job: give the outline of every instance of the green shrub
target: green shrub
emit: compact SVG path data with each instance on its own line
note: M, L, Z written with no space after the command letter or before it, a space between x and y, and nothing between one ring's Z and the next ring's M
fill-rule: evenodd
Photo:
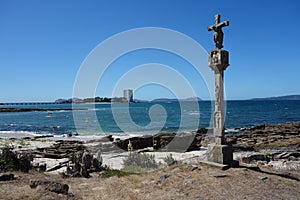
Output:
M102 172L100 175L101 178L108 178L114 176L120 177L124 176L128 176L128 175L132 174L132 173L120 170L112 169L108 166L106 165L105 164L102 168L103 171Z
M28 172L30 165L30 161L34 160L33 159L33 155L31 154L18 154L18 153L13 151L13 147L9 146L10 145L6 145L0 149L0 171L13 170L20 170L24 172Z
M123 160L124 170L124 171L128 171L134 173L140 172L144 171L148 169L153 169L158 168L158 164L156 163L154 155L152 155L144 153L140 154L141 153L130 153L128 157L127 158Z
M173 158L172 154L170 154L168 155L164 158L163 159L164 162L169 166L178 162Z

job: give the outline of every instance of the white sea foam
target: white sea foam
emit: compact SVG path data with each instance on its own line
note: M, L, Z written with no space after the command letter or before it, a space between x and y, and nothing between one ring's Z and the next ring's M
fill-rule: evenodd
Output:
M190 111L189 110L188 115L200 115L199 111Z
M17 126L19 124L10 123L12 124L4 124L7 126Z
M226 129L225 132L226 133L237 133L241 131L237 129L228 128L230 129Z
M35 132L25 131L0 131L0 137L5 138L20 138L29 137L42 136L51 135L49 134L40 134Z

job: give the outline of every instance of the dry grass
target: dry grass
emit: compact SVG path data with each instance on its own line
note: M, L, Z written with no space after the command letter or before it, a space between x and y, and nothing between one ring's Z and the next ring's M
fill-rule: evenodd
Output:
M174 165L158 171L141 174L137 174L120 177L101 178L98 174L94 173L92 178L87 179L83 178L73 178L63 179L58 176L51 176L33 172L27 175L17 172L20 176L16 181L0 182L0 199L67 199L67 196L44 191L42 188L32 189L29 186L29 180L32 178L49 179L68 184L70 188L69 192L75 195L75 199L101 199L105 200L110 199L122 200L157 199L299 199L300 195L299 191L300 185L299 181L289 179L273 175L266 174L246 169L238 168L234 168L224 171L218 169L199 165L200 170L189 171L188 165ZM169 177L159 182L160 177L170 173Z

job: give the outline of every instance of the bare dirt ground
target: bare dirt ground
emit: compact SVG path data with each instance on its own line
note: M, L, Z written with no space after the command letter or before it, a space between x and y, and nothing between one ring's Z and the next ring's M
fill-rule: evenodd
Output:
M157 171L120 177L101 178L98 173L93 173L91 178L68 178L64 179L57 175L49 175L31 170L29 174L18 172L12 172L17 176L16 180L0 182L0 199L106 199L126 199L130 200L139 199L149 199L153 200L160 199L255 199L300 199L300 181L271 174L259 172L244 168L231 168L227 170L222 170L214 167L210 167L202 165L193 165L193 169L189 164L176 164ZM69 195L57 194L53 192L46 191L41 185L32 190L29 186L30 179L52 180L69 185Z

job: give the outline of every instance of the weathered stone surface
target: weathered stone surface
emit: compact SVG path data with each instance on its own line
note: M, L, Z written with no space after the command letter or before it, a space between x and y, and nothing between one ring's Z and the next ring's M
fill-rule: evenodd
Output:
M82 156L82 160L81 162L85 168L86 169L87 169L91 168L93 156L87 151L85 151Z
M14 180L14 174L0 174L0 181L7 181Z
M227 143L232 145L235 150L250 151L256 150L257 151L261 149L267 148L271 148L286 147L298 149L300 148L300 122L290 122L292 123L287 123L272 125L265 124L249 128L242 131L226 138Z
M270 160L266 155L257 153L258 154L253 154L246 157L242 157L241 160L242 162L250 164L254 162L261 161L270 161Z
M89 178L90 177L88 169L83 165L82 165L80 169L80 174L82 177Z
M208 144L208 159L209 161L219 163L228 165L232 165L233 161L233 150L231 146L225 145L210 144L209 146Z
M117 146L122 149L126 151L128 150L128 145L130 140L133 150L142 149L153 146L153 136L151 135L148 136L134 137L127 139L123 140L119 140L113 143Z
M202 135L204 135L208 133L208 129L206 128L200 128L197 130L197 134L198 133Z
M61 140L62 141L58 141L50 147L46 148L37 148L34 152L35 154L40 155L43 157L48 158L58 159L67 158L71 155L84 150L85 148L83 145L83 143L79 141L75 141Z
M222 178L231 176L228 174L219 173L211 175L216 178Z
M47 167L47 164L45 163L38 166L38 171L41 172L45 172Z
M161 133L154 135L144 136L131 138L123 140L119 140L114 143L117 146L127 151L129 142L129 140L134 151L135 150L141 150L141 149L145 150L150 148L159 149L165 149L168 151L189 151L193 150L198 149L201 147L201 143L204 136L200 133L192 132L194 133L177 133L179 134L173 133L168 132L166 133ZM205 131L207 130L206 128Z
M216 47L216 49L222 49L223 47L223 40L224 34L222 30L223 27L228 26L229 26L229 21L220 22L220 15L218 14L216 15L215 16L215 24L211 26L208 27L208 31L212 31L213 29L214 33L214 40Z

